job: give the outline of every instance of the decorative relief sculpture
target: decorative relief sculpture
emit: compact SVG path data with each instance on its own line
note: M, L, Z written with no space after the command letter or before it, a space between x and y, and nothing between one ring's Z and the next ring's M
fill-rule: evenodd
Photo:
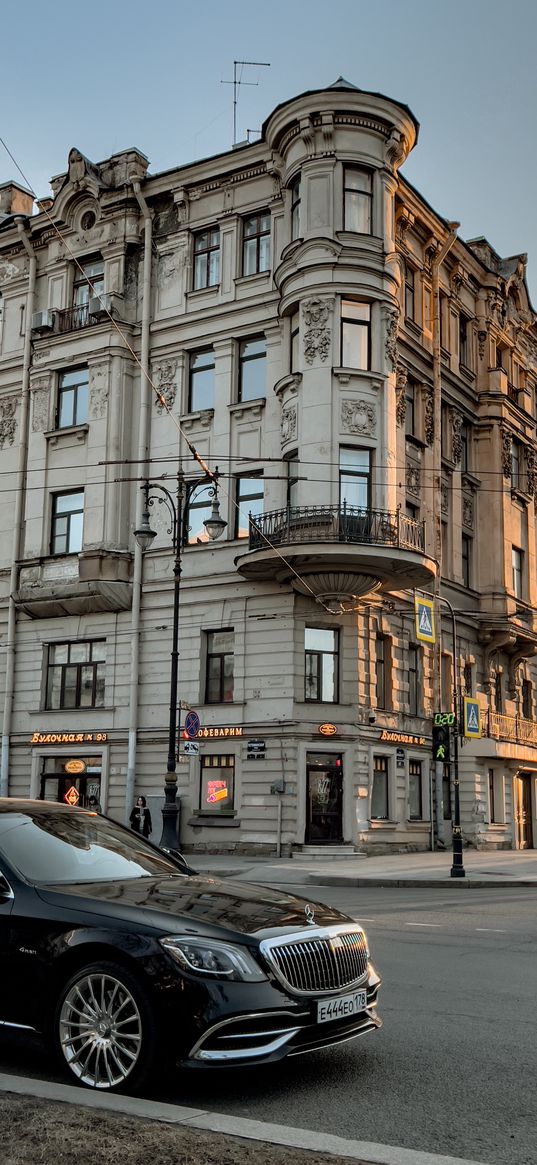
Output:
M502 457L502 469L504 478L511 479L512 473L512 432L503 425L501 427Z
M456 408L450 408L452 432L452 459L456 466L460 463L462 454L462 438L463 416Z
M485 348L487 336L487 331L483 329L478 329L477 335L478 343L478 348L479 358L483 360L485 353Z
M49 426L50 400L50 388L51 378L49 373L43 373L31 378L32 410L32 432L46 432Z
M462 499L462 522L465 527L472 530L474 527L474 499L472 494L464 493Z
M408 151L408 144L404 136L394 127L391 132L385 146L385 158L388 168L394 173L406 158Z
M419 498L421 495L421 474L420 467L413 462L407 462L406 471L406 489L409 494Z
M5 261L1 261L0 264L0 283L6 283L15 278L22 273L20 268L13 263Z
M406 388L408 377L408 371L404 366L398 363L396 367L396 423L400 427L404 426L406 417Z
M90 391L89 414L91 419L98 419L104 416L106 412L107 406L109 388L108 387L107 366L105 363L91 366L90 371Z
M281 444L283 445L297 436L297 409L296 404L290 404L282 410L281 421Z
M302 306L304 325L304 354L307 363L311 365L317 355L321 361L326 360L330 350L331 335L330 322L330 316L332 309L333 299L315 297L304 302Z
M175 377L177 366L177 361L172 359L159 362L152 366L152 377L153 383L158 392L159 396L156 400L157 412L160 414L171 409L175 401L177 391L177 387L175 383Z
M536 453L532 447L527 447L525 459L526 463L526 491L530 497L535 497L536 473Z
M386 317L385 350L386 354L386 359L392 370L395 370L397 366L397 340L399 313L393 308L388 310Z
M375 407L370 403L363 400L352 400L344 399L341 404L341 424L342 430L356 435L373 436L375 432L377 419Z
M16 431L16 423L15 416L18 400L17 395L0 399L0 449L3 449L5 444L13 445Z
M444 477L441 482L441 513L444 515L449 515L449 496L450 482Z

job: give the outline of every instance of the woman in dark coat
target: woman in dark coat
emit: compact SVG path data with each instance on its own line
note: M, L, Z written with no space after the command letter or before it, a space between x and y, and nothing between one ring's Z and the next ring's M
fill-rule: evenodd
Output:
M144 837L148 838L152 831L152 824L150 810L147 808L145 796L139 796L133 809L130 815L130 821L131 829L136 832L141 833Z

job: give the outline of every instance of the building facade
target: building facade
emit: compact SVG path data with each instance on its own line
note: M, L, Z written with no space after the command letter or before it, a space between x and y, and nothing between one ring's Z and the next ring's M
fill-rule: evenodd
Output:
M1 793L89 801L126 820L135 796L142 792L159 811L166 764L174 587L171 520L160 487L183 490L179 647L179 720L198 713L199 729L187 748L178 736L182 848L286 852L303 845L345 843L376 853L450 843L454 764L432 765L431 717L458 708L465 695L480 709L481 736L462 740L458 760L463 838L470 846L523 848L537 845L535 678L537 575L535 566L537 320L527 297L525 255L502 259L484 238L464 242L400 173L419 126L407 106L343 81L285 102L268 117L259 139L210 159L151 176L146 158L135 148L94 164L73 148L49 198L34 205L14 182L0 187L0 707L3 714ZM438 633L434 645L420 638L414 617L414 591L434 605ZM228 526L217 543L206 540L215 471L220 511ZM143 520L145 481L150 480L151 548L143 554L133 534Z

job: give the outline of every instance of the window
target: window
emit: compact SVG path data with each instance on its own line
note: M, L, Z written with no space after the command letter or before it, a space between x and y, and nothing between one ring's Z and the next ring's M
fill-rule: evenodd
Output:
M243 402L266 397L266 345L264 337L241 341L239 351L239 401Z
M515 598L523 599L523 577L524 555L522 549L512 546L512 585Z
M450 321L449 302L445 294L440 293L439 298L439 312L440 338L441 346L445 352L449 352L450 346Z
M338 701L338 630L305 627L305 700L309 702L319 702L334 703Z
M60 374L58 392L58 404L56 425L57 429L83 424L88 420L88 369L86 368Z
M189 412L195 412L213 408L214 404L214 374L215 370L214 353L212 349L207 349L202 351L191 353L189 365L189 397L188 408Z
M459 316L459 363L467 368L470 368L470 345L469 322L468 318L461 313Z
M295 373L299 371L300 363L299 332L299 313L297 312L292 315L291 320L290 351L291 358L290 363L290 369L291 373Z
M351 232L370 234L372 227L372 175L367 171L355 168L345 168L344 175L344 229Z
M443 820L451 820L451 790L450 767L449 762L443 765L442 784L443 814Z
M243 220L243 275L247 276L268 270L270 265L270 232L271 224L270 213L262 212Z
M339 488L340 508L351 507L366 509L370 508L371 466L371 453L369 449L363 449L341 448L340 453Z
M375 642L375 686L376 706L380 709L387 709L387 699L387 640L385 636L377 634Z
M405 389L405 432L406 436L414 436L416 431L416 386L414 381L408 377Z
M410 265L406 264L405 267L405 317L413 321L415 318L415 271Z
M461 429L461 452L460 467L463 474L470 472L471 468L470 456L471 430L467 422L463 422Z
M423 328L428 332L432 332L432 292L430 286L423 284Z
M533 716L532 684L529 679L523 679L521 687L521 705L522 717L527 720L532 720Z
M494 680L494 698L495 712L501 714L503 711L503 701L502 678L502 673L497 670Z
M409 820L423 820L422 784L422 762L418 760L409 759Z
M467 535L463 533L461 541L462 571L462 578L464 586L469 589L471 586L471 573L472 545L472 539Z
M441 689L442 707L449 710L453 705L452 659L450 654L443 652L441 655Z
M81 265L82 271L78 265L75 269L75 275L73 289L73 307L80 307L88 305L90 299L104 294L104 262L99 256L91 260L85 260Z
M235 513L235 538L244 538L249 536L249 515L258 516L263 513L264 489L263 477L259 475L251 476L236 479L236 499L237 507Z
M368 371L370 367L370 305L349 300L343 300L341 306L341 361L342 367Z
M80 552L82 548L84 490L53 495L52 508L51 554L60 555Z
M518 491L521 487L521 445L516 441L512 439L511 446L511 488Z
M418 683L418 647L411 643L408 648L408 709L410 715L418 715L419 704Z
M49 644L48 651L46 686L46 709L69 709L104 706L106 642L94 641Z
M213 487L211 482L204 483L191 487L188 493L185 514L183 530L183 542L190 545L208 542L209 538L204 523L210 516L212 510L213 500L211 495Z
M201 759L200 804L200 812L209 814L229 813L233 810L234 800L234 768L235 760L234 756L228 755L221 756L215 755L203 755Z
M211 704L233 702L234 645L234 633L232 628L218 631L208 631L206 637L207 650L206 665L206 680L205 703Z
M387 756L373 756L373 774L371 798L371 820L389 820L388 761Z
M293 182L290 187L291 197L291 241L300 238L300 229L301 189L301 180L299 175Z
M464 666L463 678L464 688L464 694L467 696L472 696L473 692L473 679L472 664L467 662Z
M194 241L194 290L206 288L217 285L220 277L220 232L218 227L196 234Z
M298 452L295 450L288 455L285 459L287 466L287 492L286 503L289 508L295 508L298 504L298 481L299 463Z
M413 521L419 521L420 511L419 505L413 502L406 500L405 503L405 516Z

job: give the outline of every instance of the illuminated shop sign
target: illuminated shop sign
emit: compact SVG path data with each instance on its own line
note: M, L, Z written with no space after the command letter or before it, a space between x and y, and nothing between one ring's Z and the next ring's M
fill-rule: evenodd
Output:
M379 738L381 742L385 742L423 746L425 746L426 742L425 737L417 735L402 733L385 729L382 730Z
M63 767L65 772L71 775L85 773L86 769L86 764L84 760L75 758L67 761Z
M30 744L62 744L85 743L105 743L108 738L107 732L82 732L80 733L70 732L48 733L34 732L31 737Z
M73 786L71 786L64 795L64 801L68 804L72 806L76 806L79 801L79 793L77 789Z
M330 723L324 723L319 726L318 730L321 735L326 736L332 736L338 733L338 729L334 724Z
M226 782L221 780L208 780L206 787L206 799L207 803L212 804L228 799L229 795L229 791Z
M220 738L241 737L243 732L242 726L225 726L223 727L200 727L196 734L197 739L208 738Z

